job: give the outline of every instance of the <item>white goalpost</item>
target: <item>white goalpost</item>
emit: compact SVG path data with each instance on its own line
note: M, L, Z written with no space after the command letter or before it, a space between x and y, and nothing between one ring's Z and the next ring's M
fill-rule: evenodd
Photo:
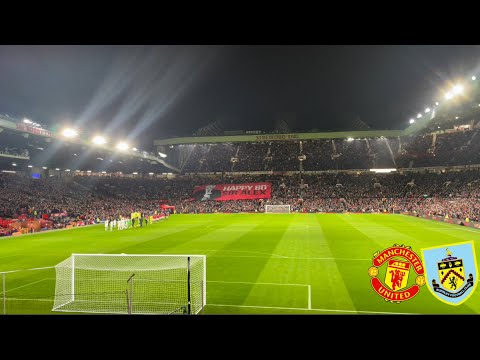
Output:
M265 205L265 213L290 213L290 205Z
M56 274L56 281L53 311L96 313L142 314L175 314L179 313L194 314L201 312L206 304L206 255L106 254L71 254L73 255L55 266Z

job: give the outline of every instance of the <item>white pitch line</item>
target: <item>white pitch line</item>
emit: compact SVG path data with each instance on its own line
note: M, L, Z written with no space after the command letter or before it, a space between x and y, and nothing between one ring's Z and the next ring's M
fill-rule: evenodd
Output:
M364 259L366 258L343 258L323 257L310 257L312 258L306 257L284 257L288 259L308 260L332 260L337 261L335 260L352 261L372 261L372 258Z
M13 300L18 301L39 301L48 302L52 302L55 300L51 299L40 299L22 298L18 298L6 297L6 300L9 301Z
M241 255L242 256L228 255L208 255L209 258L215 258L213 257L224 258L259 258L278 259L283 260L287 259L298 260L328 260L333 261L337 260L344 261L371 261L372 259L373 258L368 259L360 258L343 258L321 257L313 257L311 258L307 257L303 257L275 256L270 257Z
M21 288L29 286L43 281L48 280L45 278L43 279L41 279L37 281L26 284L12 289L6 290L5 293Z
M311 310L311 285L308 285L308 309Z
M212 281L210 280L206 282L209 283L209 282L218 283L225 283L240 284L244 284L263 285L268 285L287 286L309 286L311 285L305 284L297 284L277 283L272 283L252 282L239 282L219 281Z
M480 234L480 229L476 230L466 227L461 227L460 225L456 224L447 223L434 220L435 219L426 219L422 217L415 217L413 218L420 219L425 221L429 221L435 223L441 224L449 227L450 229L455 230L462 230L466 231L475 232L478 234ZM399 214L405 217L411 217L413 216L401 214Z
M0 273L12 273L26 271L30 271L39 270L55 268L55 266L51 266L47 267L44 267L34 268L18 270L13 270L9 271L1 272Z
M239 305L213 304L206 304L206 306L228 307L251 308L267 309L290 310L313 311L329 312L352 313L380 314L387 314L410 315L418 315L421 313L410 313L388 312L369 311L353 310L347 310L325 309L314 309L300 308L278 307L261 306Z

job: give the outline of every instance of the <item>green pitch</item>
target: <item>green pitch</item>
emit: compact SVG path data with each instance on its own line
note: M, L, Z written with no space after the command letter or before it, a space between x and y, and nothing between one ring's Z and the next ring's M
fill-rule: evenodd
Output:
M476 292L461 306L450 306L434 298L425 285L414 299L398 304L389 303L376 294L371 286L368 271L374 253L396 244L409 245L421 257L421 248L471 240L475 241L476 255L480 254L480 230L400 215L367 214L363 215L345 214L213 214L209 215L173 215L169 219L147 227L106 233L103 225L16 237L0 238L0 272L55 266L73 253L180 254L203 254L207 256L207 299L206 314L279 314L402 313L438 314L457 313L480 313L480 289ZM51 313L55 284L55 272L53 268L6 273L6 312L10 314L19 313ZM415 278L412 272L409 284Z

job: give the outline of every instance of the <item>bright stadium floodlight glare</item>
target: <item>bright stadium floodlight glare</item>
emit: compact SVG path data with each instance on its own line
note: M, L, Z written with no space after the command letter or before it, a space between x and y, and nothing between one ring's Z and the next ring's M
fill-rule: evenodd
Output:
M12 166L16 167L18 165L16 163L12 163Z
M167 155L160 152L158 152L159 156L163 158L166 158L167 156Z
M474 82L476 80L476 76L472 76L471 80L472 79Z
M149 175L154 175L154 173L150 172Z
M118 143L116 147L117 149L122 151L127 150L129 149L129 145L123 142L119 142L121 143Z
M425 110L425 113L427 113L431 111L431 109L427 107Z
M66 169L65 172L70 172L70 169Z
M106 171L103 171L100 173L105 174L106 174Z
M133 151L137 151L139 150L135 147L133 147L132 149Z
M48 168L44 166L41 168L45 170Z
M87 170L87 173L91 173L91 170Z
M459 119L458 115L457 117L456 115L455 119Z
M78 135L78 133L75 129L69 128L67 128L62 131L62 135L67 138L72 138Z
M138 175L138 172L133 172L132 174L134 175Z
M410 125L411 124L415 123L415 120L413 118L409 120Z
M33 122L27 118L25 118L24 117L23 122L27 124L32 124Z
M447 92L444 97L445 97L446 100L450 100L453 96L454 95L450 92Z
M463 92L463 86L461 85L455 85L452 90L455 95L459 94Z
M33 168L33 166L32 165L28 165L28 168Z
M387 168L383 169L370 169L371 172L380 173L387 173L394 172L397 170L394 168Z
M54 170L59 171L60 171L60 168L57 168Z
M438 106L439 104L438 100L436 103L435 101L435 105Z
M348 140L347 141L351 142L351 141L355 140L351 137L350 137L346 139Z
M107 141L106 140L103 136L96 136L92 138L92 143L96 145L102 145L106 144Z
M422 116L422 115L420 112L418 115L417 113L417 118L421 118Z

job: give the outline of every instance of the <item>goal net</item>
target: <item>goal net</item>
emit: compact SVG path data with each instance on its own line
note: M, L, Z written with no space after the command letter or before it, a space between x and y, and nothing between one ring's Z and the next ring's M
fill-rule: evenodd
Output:
M56 274L56 281L53 311L97 313L166 314L175 314L186 313L195 314L201 311L206 304L206 257L202 255L156 255L110 254L72 254L72 256L55 266Z
M266 205L265 208L265 213L290 213L290 205Z

